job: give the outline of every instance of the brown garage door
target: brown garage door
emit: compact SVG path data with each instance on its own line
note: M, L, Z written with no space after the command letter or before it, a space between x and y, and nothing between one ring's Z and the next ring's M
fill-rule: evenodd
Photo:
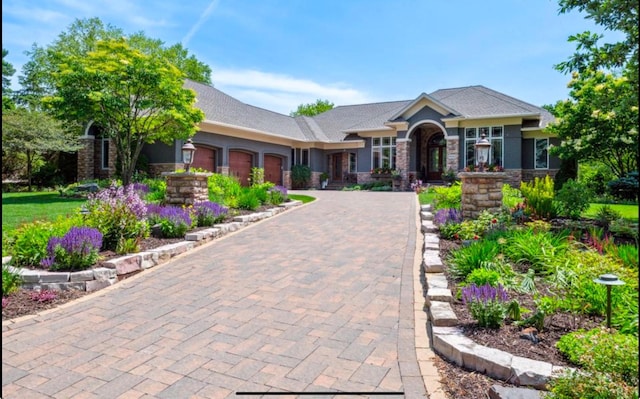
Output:
M243 187L251 185L249 181L251 168L253 164L253 158L251 154L245 152L239 151L229 151L229 166L231 175L237 177Z
M282 185L282 158L276 156L268 155L264 155L264 162L265 182L271 182L277 185Z
M216 172L215 164L216 165L215 155L215 151L211 148L196 146L196 150L194 154L194 160L191 168L200 168L210 172Z

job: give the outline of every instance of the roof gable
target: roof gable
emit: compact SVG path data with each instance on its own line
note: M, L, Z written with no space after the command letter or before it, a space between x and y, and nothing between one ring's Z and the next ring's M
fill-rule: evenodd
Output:
M389 118L390 121L401 120L407 120L425 107L428 107L434 110L443 116L456 116L460 114L454 109L432 97L422 92L418 97L397 112Z

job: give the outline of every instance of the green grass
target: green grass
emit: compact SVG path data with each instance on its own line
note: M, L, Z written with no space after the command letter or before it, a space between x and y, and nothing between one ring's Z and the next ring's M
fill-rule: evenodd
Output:
M639 209L638 205L632 205L610 204L606 204L607 205L612 209L620 213L623 218L633 221L637 222ZM605 205L604 204L592 203L587 211L583 215L584 217L591 218L595 218L598 210Z
M314 201L316 198L311 196L295 194L288 194L288 198L292 200L297 200L301 201L306 204L306 203Z
M60 215L64 216L78 213L79 209L86 200L79 198L68 198L60 197L59 193L55 192L22 192L18 193L2 193L2 228L3 232L12 230L17 228L20 224L37 220L54 220Z
M435 196L435 192L430 189L426 191L421 192L423 193L418 194L419 199L419 203L422 205L433 203L433 200Z

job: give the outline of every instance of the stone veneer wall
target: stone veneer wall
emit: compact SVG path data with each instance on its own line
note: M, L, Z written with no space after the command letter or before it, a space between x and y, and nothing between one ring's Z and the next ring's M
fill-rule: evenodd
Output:
M95 150L94 143L96 139L92 136L85 136L80 138L80 141L84 146L78 150L77 157L77 180L80 181L89 180L94 178L93 170L93 166Z
M456 171L459 169L459 137L446 137L446 149L447 153L446 160L446 168Z
M183 168L183 163L154 163L149 165L149 172L151 176L156 177L162 176L164 174L173 172L178 169Z
M208 177L212 173L166 173L167 186L165 200L167 204L186 205L193 205L195 202L208 200Z
M558 169L547 169L541 170L524 169L522 172L522 181L530 182L534 181L536 177L543 178L548 174L551 178L555 178L555 176L558 172Z
M484 209L493 212L498 212L502 204L502 189L503 183L507 174L500 172L462 172L457 175L461 178L462 190L462 202L461 206L463 219L476 219Z
M409 189L410 183L408 179L409 169L409 145L410 141L407 139L398 139L396 142L396 169L400 170L402 178L398 187L401 190L405 190ZM395 189L395 183L394 186Z

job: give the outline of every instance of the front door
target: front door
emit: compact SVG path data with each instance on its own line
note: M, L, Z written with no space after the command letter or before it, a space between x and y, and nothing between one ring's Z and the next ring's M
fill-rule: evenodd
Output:
M333 154L332 157L332 180L335 181L342 181L342 153L338 153L340 154Z
M446 162L446 142L442 133L436 133L430 137L427 146L427 181L437 181L442 180L442 176Z

